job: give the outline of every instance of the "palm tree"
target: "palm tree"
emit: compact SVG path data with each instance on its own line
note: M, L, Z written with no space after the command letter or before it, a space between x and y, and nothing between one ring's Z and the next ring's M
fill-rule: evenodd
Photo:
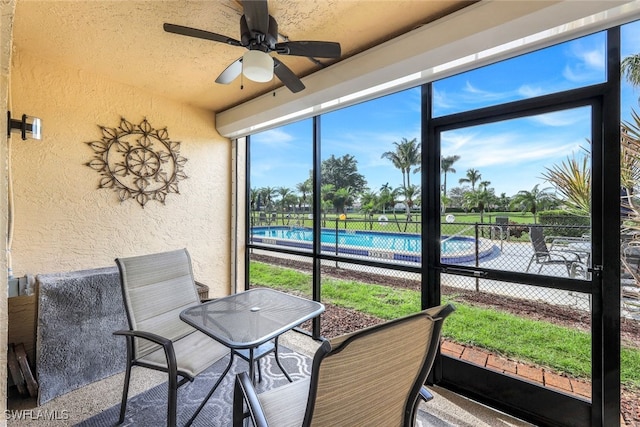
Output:
M260 195L258 189L252 188L250 190L250 198L251 216L252 224L255 223L255 214L259 207Z
M402 187L407 188L410 184L410 174L412 166L420 165L421 161L421 157L420 153L421 149L421 143L418 143L416 138L409 140L406 138L402 138L400 143L396 142L393 143L396 147L395 151L384 152L380 157L390 160L396 168L400 169L403 177L402 182Z
M521 190L513 197L511 204L512 207L520 206L523 212L530 211L534 217L534 224L537 224L537 216L538 208L542 206L553 198L553 196L547 192L552 188L539 189L539 184L536 184L531 191Z
M323 184L320 189L321 199L321 204L322 218L323 216L322 222L322 226L325 227L326 225L326 221L327 213L333 204L333 198L335 191L335 186L332 184Z
M444 175L443 182L443 193L446 197L447 193L447 173L456 173L456 170L451 166L461 158L457 155L452 156L448 156L441 159L441 170Z
M385 213L385 209L389 202L392 197L391 194L392 190L388 182L381 186L380 191L379 203L381 204L383 216Z
M636 54L625 57L622 61L621 64L621 73L627 80L632 86L640 86L640 54Z
M372 219L374 210L378 206L380 202L378 196L374 191L369 190L363 193L360 198L361 204L361 211L366 215L364 216L368 219L370 230L372 230L373 223Z
M542 177L552 184L556 189L564 198L564 202L569 210L578 215L589 216L591 211L591 170L589 166L589 155L584 155L581 162L575 155L571 158L568 158L559 165L554 165L550 168L546 168L547 172L543 173Z
M500 211L505 211L507 210L510 203L510 198L505 195L507 194L503 192L500 195L497 202Z
M472 187L472 190L475 191L475 187L476 183L480 181L482 176L481 175L478 170L472 168L467 170L466 177L458 179L460 184L466 183L470 183Z
M414 203L414 198L418 195L420 191L420 187L412 184L404 188L398 190L398 194L404 196L404 201L406 212L406 219L405 226L403 232L406 232L408 224L412 220L411 209Z
M621 128L621 212L624 212L626 217L623 223L623 231L626 233L633 229L635 231L640 230L640 208L635 190L640 180L640 116L634 111L632 111L633 122L622 122Z
M345 213L345 207L351 204L353 199L353 191L350 186L345 188L341 188L335 191L333 199L333 203L335 208L336 208L336 212Z
M451 199L445 194L443 194L440 199L441 209L441 215L443 215L447 212L446 211L447 206L451 203Z
M312 191L312 184L310 180L305 181L296 185L296 190L301 194L299 206L298 205L299 210L301 209L302 205L306 205L307 194L311 193Z

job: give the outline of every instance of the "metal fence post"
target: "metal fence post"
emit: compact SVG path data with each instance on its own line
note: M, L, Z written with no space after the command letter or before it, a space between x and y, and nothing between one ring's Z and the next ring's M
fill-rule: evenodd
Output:
M479 232L478 225L479 225L476 221L475 226L475 266L478 267L479 265ZM477 277L476 276L475 281L476 292L479 292L479 278Z

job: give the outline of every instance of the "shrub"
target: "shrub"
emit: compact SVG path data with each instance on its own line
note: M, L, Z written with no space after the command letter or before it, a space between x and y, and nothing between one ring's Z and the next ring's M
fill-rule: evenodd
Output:
M590 232L590 217L580 216L561 210L539 212L539 221L541 225L550 226L554 227L545 227L545 235L561 236L566 237L580 237L584 234Z

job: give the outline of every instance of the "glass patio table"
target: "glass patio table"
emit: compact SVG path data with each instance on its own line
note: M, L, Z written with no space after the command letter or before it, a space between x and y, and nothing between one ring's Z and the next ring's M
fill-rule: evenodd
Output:
M249 377L254 381L254 362L273 351L276 362L289 381L292 381L278 358L278 336L302 323L319 315L325 310L324 305L318 302L267 288L256 288L217 299L186 309L180 313L180 319L231 349L231 358L221 377L227 375L236 354L249 362ZM192 422L214 392L215 386L193 416L188 425Z

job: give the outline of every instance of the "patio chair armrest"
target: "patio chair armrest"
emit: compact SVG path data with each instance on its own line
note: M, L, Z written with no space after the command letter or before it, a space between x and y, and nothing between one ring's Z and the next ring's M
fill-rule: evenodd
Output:
M552 260L554 256L557 259L561 259L566 262L574 262L580 260L580 259L577 255L567 251L559 250L549 250L546 254L541 252L536 254L538 254L545 255L551 258L548 259ZM577 258L578 259L568 259L566 256L570 254Z
M121 335L127 338L128 351L131 352L132 348L133 338L139 338L151 341L163 347L166 359L169 374L175 376L178 374L177 365L173 343L170 339L161 336L156 334L144 331L128 330L120 330L113 332L113 335Z
M251 419L255 427L268 427L265 415L258 399L257 394L247 372L242 372L236 375L233 399L233 427L243 427L245 416L248 415ZM246 402L248 413L245 415L244 406Z
M163 346L169 345L173 346L172 341L169 339L156 334L144 331L128 330L120 330L113 332L113 335L120 335L130 337L142 338Z
M428 402L433 399L433 395L432 394L426 387L427 386L422 386L419 393L419 397L425 402Z
M585 263L589 256L589 252L577 250L567 249L554 249L549 252L562 257L568 261L572 261L576 262ZM568 255L572 255L576 259L567 259ZM583 261L583 257L585 258Z

